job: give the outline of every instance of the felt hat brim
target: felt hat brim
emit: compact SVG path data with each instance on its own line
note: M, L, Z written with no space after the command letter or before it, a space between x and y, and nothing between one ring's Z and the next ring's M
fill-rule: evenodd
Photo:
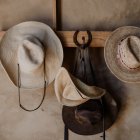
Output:
M69 129L73 132L80 135L93 135L103 132L103 123L102 119L96 123L95 124L83 123L83 124L78 122L76 118L75 117L75 113L76 107L71 107L63 106L62 112L62 116L64 124L66 125L68 129ZM105 111L105 118L104 116L105 122L105 130L106 130L112 126L116 119L118 114L118 108L116 103L113 99L109 94L105 94L107 95L104 95L103 100ZM98 100L90 100L84 103L85 104L90 101L90 102L92 101L93 102ZM91 106L89 107L94 108L94 106ZM100 102L99 99L98 101Z
M125 27L121 27L112 32L112 34L110 36L106 41L104 49L104 55L106 63L111 72L119 79L124 82L132 83L134 82L139 83L140 81L140 70L139 68L135 70L130 70L128 69L121 63L119 58L117 58L118 52L118 45L121 41L129 36L136 36L140 38L140 28L131 26L123 26Z

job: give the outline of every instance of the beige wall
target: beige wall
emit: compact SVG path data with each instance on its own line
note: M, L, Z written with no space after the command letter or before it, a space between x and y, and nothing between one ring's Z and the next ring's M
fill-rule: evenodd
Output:
M138 0L62 0L62 6L61 4L62 9L61 14L62 12L62 26L64 30L74 30L78 29L85 30L83 29L100 30L112 30L120 26L129 25L135 25L140 26L140 20L139 16L140 12L140 7L139 9L140 1Z
M5 30L12 26L21 22L26 21L32 20L39 21L46 23L50 25L52 25L52 0L0 0L0 28L1 30Z
M140 7L139 9L140 1L138 0L105 0L58 0L61 5L61 10L60 8L61 14L61 25L63 30L74 30L79 29L84 30L88 29L95 30L113 30L120 26L129 25L131 25L140 26L140 20L139 16L140 12ZM31 20L41 21L48 24L52 27L52 1L54 0L11 0L0 0L0 29L1 29L5 30L12 26L16 24L24 21Z
M24 111L19 108L18 103L18 94L17 89L10 81L6 73L0 64L0 140L63 140L63 123L61 119L61 110L62 106L57 102L53 89L52 84L47 91L47 95L43 104L41 108L35 112L29 113ZM79 29L83 30L87 29L98 30L112 30L120 26L125 25L135 25L139 26L140 20L139 16L140 14L140 0L106 0L62 0L61 6L62 8L62 30L74 30ZM100 86L107 88L108 90L114 97L118 103L120 110L119 116L116 122L107 132L107 140L139 140L140 134L140 125L139 127L140 119L139 117L140 113L140 102L139 98L140 84L126 84L121 82L112 75L106 66L103 55L103 48L101 49L91 49L92 61L93 59L96 69L96 73L100 82ZM0 29L5 30L14 25L23 21L31 20L40 21L52 25L52 0L0 0ZM27 107L31 108L37 105L41 98L42 90L36 90L32 91L22 91L22 103ZM72 64L73 56L75 49L65 48L64 51L65 55L64 60L64 66L68 68L68 69L72 69ZM70 140L78 140L76 139L85 140L98 140L102 138L98 137L101 135L83 137L70 132Z

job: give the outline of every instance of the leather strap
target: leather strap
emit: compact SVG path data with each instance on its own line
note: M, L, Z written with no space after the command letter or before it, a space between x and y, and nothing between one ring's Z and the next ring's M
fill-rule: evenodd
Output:
M47 84L45 76L46 76L46 75L45 71L46 73L45 67L46 69L45 64L45 58L44 61L44 87L43 96L41 101L37 107L33 109L28 109L24 107L21 103L21 95L20 97L21 90L20 92L21 85L21 81L20 70L20 66L18 63L18 87L19 101L19 106L24 110L30 112L37 110L42 104L45 98L46 92L46 88L48 84Z
M78 78L85 83L89 85L93 85L97 86L98 84L97 79L96 79L94 71L95 69L92 64L91 61L91 59L89 53L89 46L85 47L82 48L82 47L77 46L76 51L74 63L74 66L72 74L76 77ZM103 124L102 122L103 135L100 137L103 137L103 140L105 140L105 112L103 103L102 98L100 101L102 106L102 110L103 118L102 120ZM64 132L64 140L69 140L69 135L68 131L69 131L67 127L65 125Z
M69 140L69 131L67 127L66 126L65 124L64 129L64 140Z
M106 139L105 130L105 114L104 105L102 99L100 100L102 107L102 111L103 117L102 122L103 126L102 127L103 131L103 135L101 136L103 139L104 140Z
M95 85L95 82L93 77L95 76L92 69L90 62L89 52L89 48L87 47L84 49L83 49L79 47L77 47L76 50L75 58L74 63L74 68L72 72L73 75L78 78L85 83L89 85Z

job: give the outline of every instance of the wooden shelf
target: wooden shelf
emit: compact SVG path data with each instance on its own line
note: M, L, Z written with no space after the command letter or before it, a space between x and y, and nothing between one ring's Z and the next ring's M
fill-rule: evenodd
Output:
M91 43L90 46L91 47L104 47L105 42L108 37L110 36L111 32L103 31L93 31L91 32L92 34L92 38L93 38ZM56 33L60 39L64 47L76 47L76 46L73 41L73 35L75 31L56 31ZM78 41L81 42L82 42L82 36L85 36L85 39L87 39L87 33L83 31L81 31L78 36ZM3 31L1 32L0 33L0 38L2 38L2 36L3 36L5 32Z
M92 41L90 45L90 47L104 47L105 42L108 37L110 36L111 32L101 31L93 31L91 32L92 34ZM73 36L75 32L76 31L57 31L56 34L58 35L62 42L64 47L76 47L76 46L73 41ZM78 36L78 41L82 43L82 37L85 36L86 41L87 39L87 33L85 31L81 31Z

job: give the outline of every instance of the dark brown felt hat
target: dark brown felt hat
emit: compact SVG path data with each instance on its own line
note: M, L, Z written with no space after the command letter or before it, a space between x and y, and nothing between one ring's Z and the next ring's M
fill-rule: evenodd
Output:
M63 121L67 128L71 130L71 131L80 135L92 135L97 134L103 132L103 119L102 108L100 100L94 100L92 99L78 106L72 107L64 106L62 111L62 115ZM112 96L107 93L103 98L103 101L105 113L104 121L105 119L105 130L111 127L115 120L116 120L118 112L118 108L116 103ZM82 115L81 116L81 117L78 116Z

